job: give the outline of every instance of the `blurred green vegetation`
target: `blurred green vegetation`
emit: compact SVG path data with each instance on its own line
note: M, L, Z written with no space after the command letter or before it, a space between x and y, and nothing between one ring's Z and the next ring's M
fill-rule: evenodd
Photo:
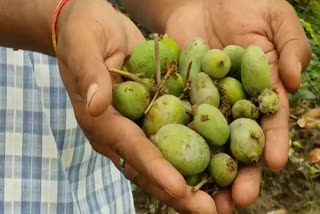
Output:
M312 49L313 55L309 65L302 75L302 81L301 86L298 92L294 94L289 96L291 106L294 106L302 100L309 100L311 107L320 106L320 98L319 94L320 90L320 0L288 0L294 7L300 19L302 25L309 39L309 42Z

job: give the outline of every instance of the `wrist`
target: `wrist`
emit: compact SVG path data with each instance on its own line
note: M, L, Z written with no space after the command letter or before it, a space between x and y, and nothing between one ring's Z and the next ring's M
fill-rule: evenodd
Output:
M175 10L190 1L195 1L193 0L173 0L175 1L169 0L120 0L121 3L125 8L132 18L145 27L150 31L155 32L161 33L165 32L166 24L168 19Z
M49 54L52 46L51 43L51 23L54 12L59 0L52 0L48 1L40 0L35 0L31 2L26 0L11 0L9 1L4 1L4 3L0 5L0 34L1 36L0 41L0 45L3 46L16 49L22 49L40 52L42 53Z

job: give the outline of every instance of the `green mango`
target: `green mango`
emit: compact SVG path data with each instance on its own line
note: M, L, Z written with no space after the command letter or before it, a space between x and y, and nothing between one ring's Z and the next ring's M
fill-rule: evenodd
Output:
M156 134L159 129L163 126L169 124L186 124L190 120L190 116L185 112L184 105L180 99L173 95L163 95L154 102L146 116L144 117L143 126L143 131L149 136Z
M201 63L202 57L209 49L208 43L199 38L195 38L191 40L183 47L183 48L180 55L179 62L179 71L185 82L187 77L187 73L190 62L192 62L191 71L190 69L191 80L197 73L201 72Z
M241 99L245 99L246 98L246 94L242 86L241 82L234 78L230 77L226 77L219 81L219 85L224 89L226 96L227 99L230 105L233 106L235 102L236 102Z
M244 118L254 119L258 119L260 114L258 109L252 102L248 100L242 99L243 100L239 100L233 105L232 109L232 113L233 119Z
M231 67L231 62L227 54L222 51L223 50L215 49L211 49L203 55L201 63L201 67L204 72L208 74L211 78L216 79L221 79L227 75Z
M166 82L165 87L164 93L167 94L171 94L176 96L179 97L182 93L184 89L185 84L181 75L180 74L175 72L176 73L172 73Z
M210 161L208 169L210 174L214 179L215 183L222 187L225 187L231 185L236 177L238 172L238 168L237 164L228 154L224 153L218 153L214 155L213 155Z
M209 163L210 159L210 150L208 145L201 135L189 128L183 125L179 124L168 124L159 129L156 135L152 136L151 139L152 141L161 152L166 160L168 160L182 175L187 176L196 175L204 171L207 167Z
M229 76L233 77L239 80L241 80L241 61L244 50L242 47L235 45L227 45L223 50L223 51L229 58L231 62L231 67L229 72L228 75Z
M262 114L270 115L274 114L279 111L280 104L278 95L272 90L267 88L268 89L264 89L258 98L259 108L260 112L264 113Z
M271 78L271 73L269 64L267 59L263 51L259 46L252 45L245 49L242 57L241 68L241 78L242 84L245 90L249 95L253 96L257 96L266 88L270 88Z
M161 42L167 46L171 51L174 59L177 64L179 63L179 59L181 50L180 50L179 46L175 40L170 37L166 34L161 37L160 42Z
M118 111L124 116L130 119L135 120L140 119L144 114L145 109L146 109L149 104L150 100L150 95L148 90L145 86L140 83L139 83L132 81L127 81L118 84L114 86L113 91L113 104Z
M136 73L143 74L145 78L152 78L156 76L156 70L155 49L155 45L153 40L149 40L138 44L135 48L131 51L129 60L125 63L124 68L127 71L131 73ZM172 54L170 49L164 44L160 42L159 43L159 52L161 71L163 74L166 70L166 65L171 63L174 62L174 58Z
M195 174L197 175L186 176L185 181L186 179L186 183L190 186L196 186L201 180L203 176L203 174Z
M197 73L191 81L190 100L193 105L198 105L202 103L207 103L212 105L216 107L219 107L220 103L220 95L218 90L211 78L210 79L209 75L203 72L199 72L201 73Z
M196 111L194 117L194 121L195 127L197 132L203 136L207 141L209 143L213 145L214 146L220 146L224 145L227 141L229 137L229 128L228 123L226 119L219 109L212 105L204 103L205 104L200 104L196 109Z
M230 145L231 151L234 157L241 162L245 164L250 164L257 163L260 159L265 147L265 137L262 129L256 121L248 118L240 118L235 120L229 125L230 129Z

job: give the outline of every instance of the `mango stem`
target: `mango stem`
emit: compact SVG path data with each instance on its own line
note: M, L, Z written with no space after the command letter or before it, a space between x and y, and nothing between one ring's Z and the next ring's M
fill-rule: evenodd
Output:
M151 106L152 106L154 102L157 98L161 90L162 89L163 89L166 83L166 82L170 76L172 72L176 71L175 70L175 66L169 66L169 67L166 74L165 75L158 87L154 96L153 97L152 101L149 104L144 113L145 114L147 114L151 108Z
M182 93L179 97L179 99L183 99L187 94L190 89L191 81L191 74L190 76L191 71L192 61L191 61L188 66L188 68L186 76L186 80L184 88Z
M160 85L161 81L161 68L160 64L159 49L159 38L158 34L155 33L154 36L155 52L156 68L156 81L158 86Z
M107 68L109 72L115 73L126 77L136 82L138 82L144 85L149 89L152 91L156 91L157 89L158 88L154 86L154 85L150 83L149 85L148 82L143 81L138 75L128 72L119 69L113 68L107 67L109 68Z
M200 190L202 186L208 182L209 182L210 178L206 177L208 176L206 174L202 179L196 186L192 187L192 192L195 192Z

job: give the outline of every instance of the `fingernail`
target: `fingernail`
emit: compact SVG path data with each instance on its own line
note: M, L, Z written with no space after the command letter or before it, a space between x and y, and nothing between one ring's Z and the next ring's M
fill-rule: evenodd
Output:
M98 86L96 83L92 83L89 88L87 94L87 98L86 109L87 113L90 105L90 101L91 103L92 98L97 90Z

